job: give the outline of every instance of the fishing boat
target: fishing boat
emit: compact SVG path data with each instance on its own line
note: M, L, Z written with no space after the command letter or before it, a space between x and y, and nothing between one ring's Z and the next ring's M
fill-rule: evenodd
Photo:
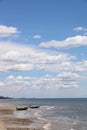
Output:
M16 110L27 110L29 108L27 107L16 107Z
M35 105L29 105L29 107L33 109L38 108L41 106Z

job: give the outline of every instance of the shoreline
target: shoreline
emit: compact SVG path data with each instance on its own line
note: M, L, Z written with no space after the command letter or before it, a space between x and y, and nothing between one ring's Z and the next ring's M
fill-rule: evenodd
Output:
M18 111L16 110L16 106L0 106L0 130L44 130L44 128L37 128L37 126L31 127L30 126L34 123L34 119L32 118L24 118L16 117L14 116L14 112Z

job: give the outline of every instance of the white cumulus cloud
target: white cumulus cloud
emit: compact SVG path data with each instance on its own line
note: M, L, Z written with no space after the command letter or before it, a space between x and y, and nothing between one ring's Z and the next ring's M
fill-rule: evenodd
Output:
M25 46L20 45L16 45L9 43L6 42L6 43L1 42L0 45L1 50L0 53L0 71L18 70L20 71L29 70L34 70L32 69L41 70L43 67L43 69L51 71L54 70L51 68L55 67L55 71L57 70L61 70L61 67L59 66L65 66L62 68L67 68L67 66L69 66L71 59L75 58L74 57L64 53L53 54L45 52L46 51L41 51ZM8 47L9 45L9 49Z
M0 42L0 49L1 47L0 56L0 71L4 73L4 72L8 72L19 71L23 72L24 71L28 71L32 70L33 72L38 70L41 71L41 70L46 72L47 71L48 76L46 75L42 75L39 77L35 77L34 75L31 77L28 76L24 77L22 75L15 77L12 75L8 77L7 77L5 81L0 82L0 86L10 87L11 86L19 87L21 89L22 86L25 90L28 85L31 89L36 89L47 88L45 89L54 88L74 88L79 86L77 81L82 79L81 75L87 72L87 60L80 61L76 61L76 57L74 56L72 56L66 53L61 53L55 52L55 53L43 51L41 51L37 49L30 48L29 46L18 45L13 43L5 42ZM51 75L48 74L52 71ZM55 75L52 75L52 73L55 73ZM81 38L80 40L82 40ZM15 87L11 87L13 88ZM19 90L18 88L17 90Z
M39 46L41 47L48 48L52 48L50 47L57 48L71 48L81 46L87 46L87 36L83 36L79 35L78 36L70 37L62 41L59 41L53 40L45 42L41 42Z
M34 35L33 38L36 39L41 39L41 35Z
M85 60L77 62L73 61L77 58L74 56L72 56L68 54L64 53L56 53L52 54L50 51L50 53L43 51L37 50L29 47L10 43L6 42L0 42L0 49L1 47L0 56L0 71L3 72L11 70L16 71L22 71L39 70L43 70L60 73L62 71L83 72L87 71L87 61ZM9 45L9 49L8 47ZM54 68L56 69L53 69Z
M65 74L61 74L60 76L60 74L55 76L46 75L39 77L27 77L19 76L15 77L12 75L8 76L4 81L0 82L0 87L8 87L13 88L18 87L22 90L23 88L34 89L52 89L59 88L57 89L62 88L73 88L78 87L77 77L78 79L80 76L74 73L69 73L68 75L65 71ZM16 92L16 89L15 90Z
M19 32L17 28L15 27L10 27L2 25L0 25L0 37L8 37L12 35L17 34Z
M76 31L80 32L78 31L84 31L82 32L87 31L87 28L81 27L77 27L72 30Z

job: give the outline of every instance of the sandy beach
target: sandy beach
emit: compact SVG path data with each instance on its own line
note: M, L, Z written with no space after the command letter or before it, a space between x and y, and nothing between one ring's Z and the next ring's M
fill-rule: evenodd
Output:
M13 115L13 114L16 110L16 106L0 106L0 130L43 130L43 128L39 129L35 128L30 128L25 126L29 126L32 122L33 124L33 120L32 119L18 118Z

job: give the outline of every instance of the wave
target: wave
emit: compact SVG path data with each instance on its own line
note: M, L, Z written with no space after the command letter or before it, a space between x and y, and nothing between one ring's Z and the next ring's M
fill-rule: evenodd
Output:
M56 107L48 107L45 109L49 110L54 108Z
M48 119L47 119L43 117L43 113L46 109L47 110L54 108L55 107L49 107L46 106L42 107L37 111L34 113L34 115L38 120L38 122L36 122L40 125L41 123L43 125L43 129L48 130L50 128L51 124Z
M51 127L51 123L50 124L49 122L42 127L46 130L47 130Z

